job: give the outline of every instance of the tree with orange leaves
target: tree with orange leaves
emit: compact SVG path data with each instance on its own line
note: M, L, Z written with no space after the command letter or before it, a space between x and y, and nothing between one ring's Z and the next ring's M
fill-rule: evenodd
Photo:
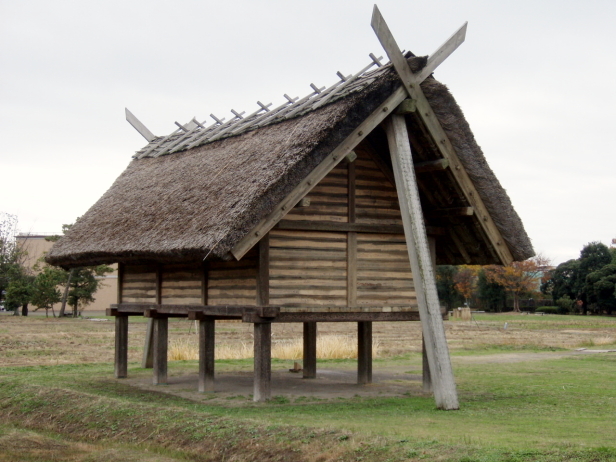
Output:
M534 258L520 262L513 262L506 266L501 266L491 265L484 268L487 279L491 282L502 286L506 291L511 293L513 297L515 312L520 312L519 299L522 294L536 289L544 270L549 263L548 259L540 255Z
M470 306L469 302L476 288L478 276L478 271L479 267L466 265L459 266L459 269L453 278L455 289L464 297L467 306Z

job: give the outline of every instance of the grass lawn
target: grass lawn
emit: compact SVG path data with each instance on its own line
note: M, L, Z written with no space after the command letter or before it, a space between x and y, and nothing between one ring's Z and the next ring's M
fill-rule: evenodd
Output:
M113 379L111 363L76 361L72 364L37 365L33 353L23 357L26 365L0 367L0 461L17 460L131 461L216 460L400 461L405 460L481 461L616 461L616 353L575 354L545 337L571 340L572 330L578 333L578 344L602 341L601 349L616 348L608 343L610 334L616 339L616 320L612 318L555 316L501 316L479 315L474 326L447 322L461 406L460 411L436 411L432 397L421 394L419 382L411 385L407 392L392 396L356 396L332 398L313 396L276 396L270 403L254 404L248 395L232 395L219 400L195 393L169 394L164 387L142 389L130 382ZM415 350L374 360L374 370L401 370L416 374L420 369L420 354ZM100 331L108 328L76 319L69 328L89 330L92 341L108 350L113 338ZM10 344L14 359L20 344L9 334L16 328L0 316L0 352ZM217 361L217 373L250 371L253 363L248 359ZM196 361L170 362L170 377L196 372ZM318 367L337 370L354 370L354 360L322 360ZM130 379L149 378L152 371L141 369L135 361L129 369ZM45 336L44 347L56 351L65 347ZM288 362L274 360L274 367L284 367ZM37 349L22 339L30 353ZM234 327L224 326L235 337Z

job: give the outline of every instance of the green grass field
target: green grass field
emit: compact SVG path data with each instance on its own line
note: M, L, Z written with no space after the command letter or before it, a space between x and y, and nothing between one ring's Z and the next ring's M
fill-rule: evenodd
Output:
M112 365L107 363L11 367L0 367L0 460L130 461L223 460L395 461L410 460L475 461L616 461L616 352L562 356L563 348L495 344L454 350L452 356L461 405L460 411L436 411L433 399L413 388L400 396L323 399L313 396L276 397L269 403L255 405L247 395L230 396L224 401L167 394L164 389L145 390L112 378ZM519 317L499 318L497 322L528 323L515 329L537 331L547 336L564 329L614 329L614 319L563 317L535 317L524 320ZM420 354L411 351L405 355L375 360L374 369L406 367L415 374L420 367ZM217 372L251 370L251 360L229 360L217 362ZM169 375L180 375L197 369L196 361L170 362ZM351 360L319 361L319 367L353 369L356 363ZM149 377L151 373L132 364L128 374L134 378Z

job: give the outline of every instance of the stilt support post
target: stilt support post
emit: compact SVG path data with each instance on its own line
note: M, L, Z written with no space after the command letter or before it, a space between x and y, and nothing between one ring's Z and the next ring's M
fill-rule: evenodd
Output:
M211 318L199 319L199 387L198 385L199 392L214 392L215 361L215 320Z
M358 322L358 384L363 385L372 383L372 322L368 321L364 321L362 322Z
M317 322L303 322L303 378L308 379L316 378L317 354Z

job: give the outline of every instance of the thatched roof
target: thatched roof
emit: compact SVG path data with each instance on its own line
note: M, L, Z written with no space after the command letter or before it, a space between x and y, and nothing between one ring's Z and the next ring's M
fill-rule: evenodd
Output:
M359 78L321 107L305 105L289 117L272 118L267 124L251 128L249 123L242 129L188 149L182 148L182 134L154 140L140 152L105 194L75 224L67 235L55 244L47 256L48 263L67 267L116 262L202 260L206 257L228 259L232 248L364 120L401 85L396 73L389 65ZM534 255L531 243L506 193L488 166L461 111L446 88L430 76L421 86L515 259L522 260ZM440 260L452 263L463 263L453 250ZM412 58L408 60L415 71L426 62L421 58ZM487 250L474 263L493 262Z

